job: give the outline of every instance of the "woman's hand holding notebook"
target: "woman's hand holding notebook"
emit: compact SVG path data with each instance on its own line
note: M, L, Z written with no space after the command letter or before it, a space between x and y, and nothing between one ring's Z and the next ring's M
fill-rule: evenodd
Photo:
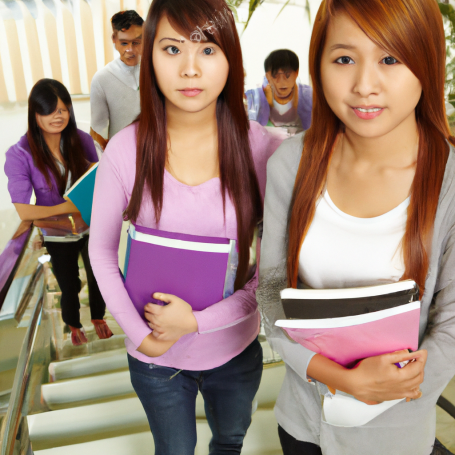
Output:
M163 341L175 341L179 339L184 335L198 331L198 324L193 312L192 307L186 302L180 298L174 295L155 292L152 297L156 300L162 301L166 305L162 305L151 303L147 304L144 309L145 313L145 317L149 325L153 330L153 336L157 339Z
M426 353L395 352L409 349L415 351L418 347L420 308L417 285L411 279L397 283L359 288L321 290L311 289L286 289L281 292L282 303L287 319L276 321L276 325L282 328L288 336L310 350L343 367L350 369L348 386L342 388L346 393L335 391L333 387L329 388L330 392L324 398L323 417L328 424L343 426L361 426L405 398L410 390L399 386L401 378L407 380L414 371L418 374L423 371L419 364L409 364L400 369L399 363L415 359L424 365L426 358ZM382 392L385 401L374 406L371 397L381 397ZM328 376L325 384L330 384L331 380ZM378 383L378 378L386 383ZM421 382L416 376L417 385ZM374 389L375 383L379 388Z

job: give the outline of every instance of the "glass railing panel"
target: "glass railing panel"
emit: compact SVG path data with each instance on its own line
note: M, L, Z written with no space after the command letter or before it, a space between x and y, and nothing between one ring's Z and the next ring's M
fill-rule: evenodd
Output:
M12 281L18 268L26 248L25 248L31 233L31 223L27 222L22 222L17 230L11 240L8 241L0 256L0 310L2 307Z

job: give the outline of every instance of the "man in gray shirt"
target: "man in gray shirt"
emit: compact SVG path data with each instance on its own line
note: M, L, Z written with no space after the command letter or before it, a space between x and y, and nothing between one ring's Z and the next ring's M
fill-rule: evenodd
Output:
M102 69L95 74L92 80L90 97L91 107L91 135L95 141L103 150L110 138L123 128L133 122L140 112L139 85L140 62L142 50L142 31L143 19L133 10L117 12L111 19L113 31L112 39L116 50L120 53L120 57L109 63Z

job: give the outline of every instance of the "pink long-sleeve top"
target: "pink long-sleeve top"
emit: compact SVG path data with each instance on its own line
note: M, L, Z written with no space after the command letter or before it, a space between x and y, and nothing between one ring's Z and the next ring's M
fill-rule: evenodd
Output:
M243 351L257 337L259 326L259 316L255 294L258 279L256 275L242 288L229 297L201 311L193 311L198 323L198 332L188 334L182 337L162 356L150 358L136 350L143 340L152 331L137 312L125 288L118 266L118 251L122 221L122 214L130 200L135 179L136 161L136 124L132 124L121 131L110 140L101 160L97 172L91 226L89 251L93 270L107 307L127 336L125 343L129 354L143 362L189 370L206 370L222 365ZM159 227L155 222L153 205L148 195L144 196L137 222L141 226L186 234L237 239L237 226L235 208L230 198L226 197L226 210L224 218L222 197L219 178L214 178L196 186L188 186L178 181L165 170L164 181L163 205ZM255 122L251 122L249 137L262 197L264 197L267 161L285 137L280 131L270 131Z

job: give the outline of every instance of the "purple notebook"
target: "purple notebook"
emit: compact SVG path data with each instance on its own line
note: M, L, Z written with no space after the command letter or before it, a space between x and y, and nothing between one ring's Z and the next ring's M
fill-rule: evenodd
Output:
M152 298L153 293L160 292L176 295L190 304L194 310L202 310L213 304L218 302L232 294L234 290L234 284L238 261L235 241L226 238L208 237L168 232L130 224L124 270L124 279L125 287L132 301L140 315L144 318L144 308L147 303L163 303Z

